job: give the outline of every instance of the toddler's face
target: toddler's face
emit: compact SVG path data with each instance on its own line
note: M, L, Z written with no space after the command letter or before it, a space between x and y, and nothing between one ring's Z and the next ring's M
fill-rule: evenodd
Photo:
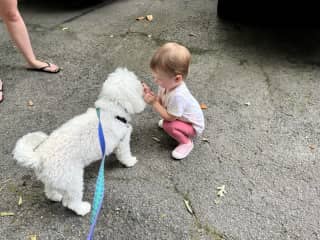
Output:
M168 74L163 71L159 70L155 71L152 70L152 75L154 80L156 84L163 88L170 90L176 87L176 86L180 83L176 81L176 76L173 76Z

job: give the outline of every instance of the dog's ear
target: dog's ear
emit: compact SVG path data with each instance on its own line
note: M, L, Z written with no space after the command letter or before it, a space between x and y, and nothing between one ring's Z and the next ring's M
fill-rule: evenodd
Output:
M95 106L103 109L108 107L105 104L109 101L116 102L120 102L117 100L121 94L121 86L115 81L110 77L112 75L110 74L103 84L102 88L97 101L95 102Z

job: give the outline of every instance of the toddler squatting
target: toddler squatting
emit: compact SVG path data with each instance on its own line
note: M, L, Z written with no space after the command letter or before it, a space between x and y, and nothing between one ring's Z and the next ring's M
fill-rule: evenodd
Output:
M159 87L157 95L143 82L144 92L144 98L145 102L151 105L156 112L158 112L161 118L158 125L167 133L179 143L177 147L172 152L172 157L176 159L182 159L188 156L194 147L193 140L194 138L202 133L204 129L204 118L203 113L197 100L191 94L185 83L189 68L191 57L189 50L185 47L176 43L166 43L155 52L151 60L150 65L154 81Z

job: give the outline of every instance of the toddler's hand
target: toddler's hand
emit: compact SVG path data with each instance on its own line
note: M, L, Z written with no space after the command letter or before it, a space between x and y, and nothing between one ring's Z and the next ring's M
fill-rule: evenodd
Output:
M151 90L149 86L145 83L144 82L142 83L144 94L152 92L151 91Z
M157 99L157 98L152 91L145 93L144 98L145 102L149 104L153 104Z

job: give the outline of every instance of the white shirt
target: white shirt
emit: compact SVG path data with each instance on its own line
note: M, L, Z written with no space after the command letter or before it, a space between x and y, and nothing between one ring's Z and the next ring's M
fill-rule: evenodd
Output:
M203 113L198 102L192 95L184 82L182 82L179 86L167 93L165 88L159 87L158 94L160 98L162 106L166 108L167 112L182 121L191 123L197 134L198 135L202 133L204 129L204 118Z

